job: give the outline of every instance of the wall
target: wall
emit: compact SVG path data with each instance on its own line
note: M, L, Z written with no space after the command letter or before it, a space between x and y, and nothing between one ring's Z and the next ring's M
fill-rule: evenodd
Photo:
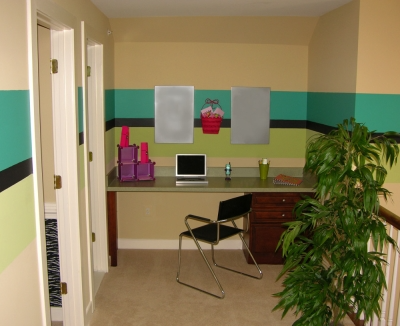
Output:
M400 13L400 2L388 1L383 2L353 1L321 17L312 36L309 48L308 110L307 110L308 120L315 123L332 127L351 117L355 117L358 122L365 123L371 131L383 132L392 130L400 133L400 94L399 90L400 78L400 64L398 59L400 55L399 34L399 23L397 18ZM400 164L389 170L385 186L393 192L393 198L394 202L386 203L392 211L398 212L400 208Z
M360 1L360 17L359 50L357 72L357 79L356 116L368 125L379 131L387 131L392 130L400 132L400 58L400 23L398 19L400 12L400 2L396 1L385 0L378 3L366 1ZM382 204L400 216L400 163L389 171L385 187L393 192L392 201Z
M0 0L0 43L2 47L0 54L0 179L0 293L0 303L2 310L0 325L41 325L45 323L46 316L42 316L42 306L46 303L41 295L38 251L36 244L34 193L32 169L32 156L28 75L28 32L27 15L28 1L19 0L15 1ZM85 20L99 36L99 40L104 44L104 72L105 88L114 89L113 58L113 38L106 35L109 28L108 19L88 0L80 1L58 0L54 2L74 15L78 21ZM77 91L82 85L80 41L80 30L75 30L75 39L76 85ZM84 304L87 305L89 299L88 286L89 263L83 254L83 273L82 271ZM81 202L80 221L86 220L84 198ZM83 240L88 235L82 235Z
M308 121L331 126L335 126L347 118L354 116L355 110L355 97L357 74L358 38L359 5L357 1L353 1L321 17L317 24L309 46L308 99L307 117Z
M397 12L397 4L390 3L389 9L376 9L381 5L373 3L365 5L365 1L353 1L319 18L270 17L266 18L223 17L139 18L110 20L115 34L115 112L108 115L109 128L114 130L114 145L111 140L107 145L115 147L119 140L122 125L130 126L131 143L149 142L149 157L159 165L174 166L173 155L178 152L204 152L208 154L210 166L222 166L229 161L235 166L256 166L257 157L270 157L272 166L303 166L306 139L317 132L326 132L339 123L353 116L379 132L398 127L390 117L392 113L398 115L398 94L386 95L380 119L366 119L369 109L361 104L371 99L361 94L361 85L378 83L378 79L364 72L378 53L381 61L389 60L396 70L397 46L387 31L398 25L393 13L377 35L370 31L387 19L383 12L381 21L376 19L374 12L391 11ZM219 136L203 134L196 118L205 97L218 98L226 114L225 118L230 119L230 86L271 86L271 142L267 145L230 145L230 127L221 128ZM153 124L154 98L153 88L157 85L195 85L195 127L193 144L155 144ZM122 223L119 228L121 240L153 237L160 239L170 239L176 234L178 227L167 226L157 235L146 224L145 208L149 208L153 215L149 220L160 223L157 213L162 209L164 197L160 194L142 197L138 201L120 200L118 208ZM389 175L387 181L396 188L400 168L396 167ZM132 215L144 218L140 231L135 231ZM385 42L385 51L374 50L375 56L370 57L370 48L376 49L375 44ZM179 204L183 212L190 211L191 205ZM167 212L165 218L173 220L173 214ZM385 53L393 49L395 54L386 57ZM204 213L212 214L212 209L203 208ZM392 74L389 80L398 78L398 74ZM394 91L392 85L386 92ZM382 97L373 96L381 101ZM179 199L174 201L178 206ZM390 68L383 70L388 73Z
M122 125L130 125L130 143L148 142L150 158L159 166L175 166L174 155L179 152L199 152L208 154L208 165L222 168L231 161L234 176L236 166L257 166L257 160L262 157L270 158L272 166L289 166L302 167L304 163L304 146L306 139L308 60L308 44L318 18L280 17L249 18L241 17L176 17L172 18L150 18L110 19L115 39L115 121L114 130L115 134L114 149L119 140ZM200 196L191 194L118 194L119 230L120 247L140 247L144 244L154 246L155 242L146 239L175 240L183 226L183 217L189 212L200 215L213 216L216 212L218 200L226 199L227 195L216 194ZM200 110L206 98L219 99L223 110L225 123L230 121L230 90L232 86L271 87L271 124L270 145L231 145L229 123L222 127L218 135L203 135L199 121ZM193 144L154 144L154 87L158 85L191 85L195 87L195 127ZM145 208L150 208L150 215L145 215ZM153 228L154 222L163 227Z
M26 6L25 1L11 1L0 0L0 43L2 47L0 55L0 195L0 304L2 311L0 318L0 324L9 325L40 325L42 320L41 311L41 299L40 295L37 252L33 194L33 182L32 173L28 79ZM19 313L15 312L16 307L25 313Z

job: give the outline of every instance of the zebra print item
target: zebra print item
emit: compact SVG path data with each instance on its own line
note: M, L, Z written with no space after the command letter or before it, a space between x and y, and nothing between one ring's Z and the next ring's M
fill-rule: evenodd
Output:
M59 259L58 236L57 219L45 219L46 246L47 256L48 277L49 287L50 307L62 307L62 301L60 289L60 268Z

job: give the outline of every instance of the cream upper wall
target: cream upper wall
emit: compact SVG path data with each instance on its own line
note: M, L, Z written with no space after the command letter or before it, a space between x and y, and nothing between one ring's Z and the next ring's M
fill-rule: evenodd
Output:
M40 276L38 274L37 252L36 241L32 240L20 254L0 275L0 305L1 309L0 322L1 325L45 325L41 315L41 305L38 280Z
M400 1L396 0L390 0L370 1L362 0L360 3L359 55L357 65L357 93L400 94Z
M348 4L341 7L321 17L320 18L316 27L309 46L309 50L308 91L315 92L355 92L356 88L357 68L358 19L359 15L359 1L353 1Z
M158 17L146 18L116 19L110 20L115 38L115 89L151 89L158 85L193 85L197 89L209 89L230 90L231 86L270 87L274 90L289 91L307 91L308 44L318 19L313 17Z
M151 89L158 85L191 85L198 89L212 89L229 90L233 86L262 87L270 87L274 90L307 91L307 65L308 51L307 46L295 45L236 44L224 43L176 43L158 42L148 43L122 42L115 44L115 88L120 89Z
M29 88L28 81L28 60L27 53L28 49L27 44L27 11L25 1L18 1L0 0L1 9L0 14L0 42L1 47L0 54L0 90L25 90ZM7 51L3 51L4 47L7 47Z
M103 47L104 53L104 85L105 89L110 89L114 88L114 68L113 64L114 60L114 39L113 35L108 35L107 31L111 29L108 18L89 0L52 0L56 3L70 13L75 16L78 22L84 21L88 35L86 36L105 46ZM76 56L80 59L81 53L80 26L75 34L76 40L75 44L76 48ZM78 59L76 67L77 80L78 86L82 86L81 67L81 61Z
M313 31L318 18L316 17L145 17L137 18L110 19L116 42L186 42L191 43L195 42L206 43L273 44L308 45Z
M51 76L49 66L49 62L51 57L50 44L50 30L44 27L38 26L38 52L39 70L38 68L39 78L40 114L41 140L42 148L43 187L44 189L43 194L45 203L56 203L56 196L54 188L54 176L55 172L54 165L54 154L53 131L52 97Z

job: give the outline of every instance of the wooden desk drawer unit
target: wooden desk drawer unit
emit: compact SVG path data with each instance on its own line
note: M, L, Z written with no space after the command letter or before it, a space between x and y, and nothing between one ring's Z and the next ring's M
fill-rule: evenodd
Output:
M245 240L257 262L261 264L283 264L282 252L280 248L277 252L276 248L281 235L286 228L281 224L294 219L293 208L296 202L300 200L302 195L313 195L312 193L286 192L267 192L265 193L253 193L252 210L249 223L250 223L248 232L244 236ZM252 262L246 251L244 251L248 263ZM248 226L244 225L245 229Z

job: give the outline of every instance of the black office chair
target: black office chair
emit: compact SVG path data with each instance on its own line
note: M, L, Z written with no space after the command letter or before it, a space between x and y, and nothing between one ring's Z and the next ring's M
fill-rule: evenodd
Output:
M225 293L217 277L205 255L198 241L205 242L211 244L212 254L212 258L214 266L218 267L247 276L257 279L261 279L263 274L255 260L243 238L243 233L248 230L239 229L236 225L235 220L243 217L248 219L251 209L252 193L241 196L220 202L217 220L211 220L206 218L193 215L186 215L185 221L188 231L182 232L179 237L178 270L176 280L179 283L213 296L222 299L225 297ZM221 292L220 296L180 281L181 253L182 237L188 237L193 239L204 260L216 282ZM222 240L233 236L238 234L258 270L259 275L255 276L235 270L219 265L215 262L214 251L214 247ZM187 220L194 220L206 223L205 225L192 229ZM230 221L233 226L224 225Z

